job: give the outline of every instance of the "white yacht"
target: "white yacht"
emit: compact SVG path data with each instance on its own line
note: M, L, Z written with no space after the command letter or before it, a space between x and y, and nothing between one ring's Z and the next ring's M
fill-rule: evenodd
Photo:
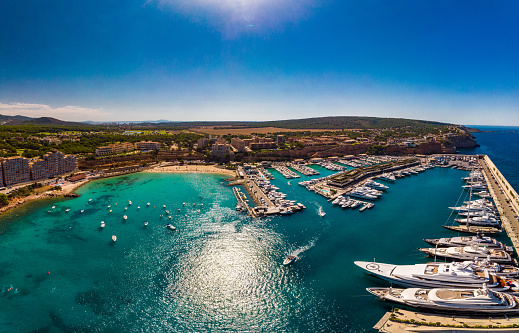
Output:
M483 215L485 216L476 216L472 217L455 219L455 221L459 223L460 224L467 224L481 226L487 226L499 228L500 224L498 220L487 215Z
M519 281L513 280L507 280L494 274L489 270L481 269L471 261L456 263L441 263L437 262L424 264L406 265L397 265L373 262L356 261L355 264L366 271L369 274L389 282L397 284L406 287L417 287L436 288L440 287L457 288L477 288L484 283L492 290L503 291L519 291Z
M364 185L377 190L387 190L389 187L380 183L374 181L370 179L364 183Z
M319 207L318 213L320 217L323 217L327 214L321 209L323 208Z
M454 260L461 261L472 260L476 258L488 258L490 261L505 264L515 264L515 260L505 251L501 249L494 249L475 245L471 245L473 246L438 248L420 248L419 250L432 257L442 258L448 260Z
M176 227L172 226L174 225L168 224L167 223L166 227L171 230L176 230Z
M487 188L487 186L481 183L477 183L475 184L471 184L462 186L463 188L477 191L484 190L488 189Z
M493 238L487 236L481 235L475 236L461 236L448 238L432 239L424 239L425 242L433 246L444 247L469 246L474 245L483 246L491 248L508 248L504 244L500 242Z
M503 315L504 314L519 314L519 297L495 291L491 291L483 285L482 289L460 289L438 288L431 289L413 288L404 289L386 288L367 288L367 291L383 300L420 309L425 309L437 311L444 311L452 313L489 314Z

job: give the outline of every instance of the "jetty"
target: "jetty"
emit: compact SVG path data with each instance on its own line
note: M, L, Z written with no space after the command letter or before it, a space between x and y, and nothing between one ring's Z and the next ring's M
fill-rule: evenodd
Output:
M488 191L491 195L497 208L503 227L507 233L517 253L519 253L519 197L517 193L497 168L487 155L480 155L478 160L486 182L488 187Z
M381 332L387 333L408 332L483 332L517 332L519 329L519 317L498 316L490 317L470 317L423 313L404 310L395 308L392 312L387 312L373 328Z

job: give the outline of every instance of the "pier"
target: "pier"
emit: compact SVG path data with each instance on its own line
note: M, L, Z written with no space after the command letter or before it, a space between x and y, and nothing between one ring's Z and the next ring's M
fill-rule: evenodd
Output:
M484 155L479 157L479 163L483 172L488 188L488 190L494 201L501 219L503 228L505 229L514 246L516 253L519 253L519 220L517 217L519 214L519 197L517 193L500 172L488 156Z
M519 328L519 317L510 318L506 316L482 317L469 317L426 313L416 312L399 309L396 309L392 312L387 312L373 328L381 332L387 333L406 332L508 332L517 332Z

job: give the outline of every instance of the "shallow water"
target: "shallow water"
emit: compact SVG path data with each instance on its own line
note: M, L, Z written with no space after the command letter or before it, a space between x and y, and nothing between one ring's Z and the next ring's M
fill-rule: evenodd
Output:
M0 289L0 332L29 332L39 329L43 332L83 331L88 332L232 331L249 332L265 331L314 332L348 331L355 332L372 331L372 327L390 307L377 301L365 291L365 287L386 285L366 275L353 264L353 260L372 260L400 264L427 262L417 248L427 246L421 239L456 235L440 226L449 220L450 207L460 199L463 171L437 168L413 176L397 180L371 210L346 210L332 205L322 197L297 185L298 180L288 181L275 171L273 183L292 199L307 205L305 211L288 216L252 219L234 210L235 198L222 176L203 174L136 174L92 182L79 189L80 198L36 202L5 215L0 222ZM288 254L297 254L299 259L288 268L280 264ZM170 222L177 227L177 231L166 230L165 224ZM320 206L327 214L323 219L317 213ZM162 205L170 211L171 221L167 218ZM331 172L317 166L324 176ZM111 242L112 233L117 235L117 242ZM105 221L107 227L100 229L100 221Z

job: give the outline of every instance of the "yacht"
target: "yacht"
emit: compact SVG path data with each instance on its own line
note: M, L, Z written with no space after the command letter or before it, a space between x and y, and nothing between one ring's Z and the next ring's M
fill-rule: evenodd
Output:
M293 255L289 255L283 262L283 265L287 266L288 265L289 265L295 261L296 261L297 257Z
M454 260L461 261L472 260L478 257L478 258L485 257L494 262L506 264L515 264L515 260L505 251L501 249L493 249L482 246L472 245L473 246L438 248L420 248L419 250L432 257L442 258L446 260Z
M387 288L367 288L367 291L383 300L420 309L425 309L452 313L489 314L503 315L504 314L519 314L519 298L512 295L490 290L484 286L480 289L461 289L439 288L430 289L414 288L403 289Z
M389 187L382 184L374 181L370 179L364 183L364 185L377 190L387 190Z
M397 265L373 262L356 261L355 264L367 271L367 274L372 275L383 280L406 287L415 287L436 288L440 287L457 288L477 288L484 283L492 290L503 291L519 291L519 281L513 280L507 280L494 274L489 270L485 269L481 269L475 265L473 261L468 261L457 263L441 263L437 262L424 264L406 265Z
M482 190L486 190L487 188L487 186L481 183L475 183L477 184L472 184L461 186L466 189L478 191Z
M469 246L474 245L483 246L491 248L506 248L508 252L508 247L502 243L493 238L487 236L481 235L475 236L461 236L449 238L431 239L424 239L425 242L433 246L444 247Z
M396 179L394 175L386 173L382 174L382 175L378 177L378 179L390 182L394 182Z
M478 197L485 198L491 198L491 194L487 191L480 191L482 192L473 193L473 195L480 196Z
M455 219L455 221L459 223L460 224L466 224L480 226L487 226L499 228L500 224L498 220L489 216L485 215L486 216L476 216L472 217Z

